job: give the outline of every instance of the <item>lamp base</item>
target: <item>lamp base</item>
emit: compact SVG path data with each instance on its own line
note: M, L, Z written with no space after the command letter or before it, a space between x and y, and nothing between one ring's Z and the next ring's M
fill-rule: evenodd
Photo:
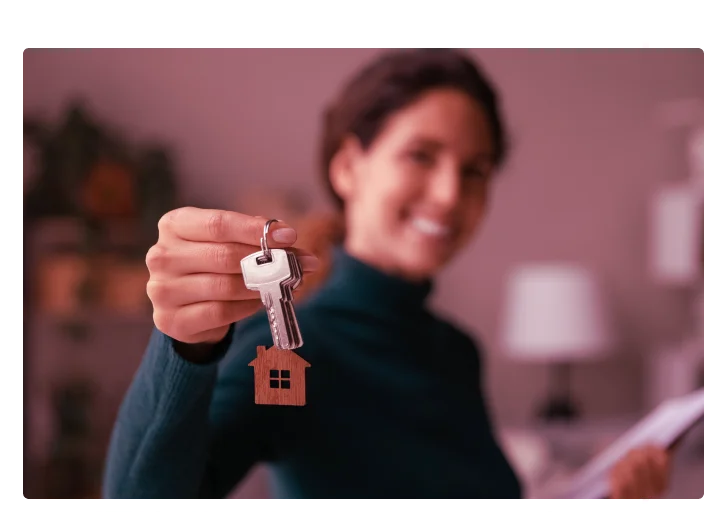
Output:
M547 421L571 421L578 418L579 412L571 397L570 384L570 365L567 363L558 363L550 366L549 374L550 382L550 394L546 403L539 409L538 414L541 419Z
M553 399L544 404L538 411L538 415L541 420L549 422L562 421L573 421L579 417L579 412L577 408L570 400L564 399Z

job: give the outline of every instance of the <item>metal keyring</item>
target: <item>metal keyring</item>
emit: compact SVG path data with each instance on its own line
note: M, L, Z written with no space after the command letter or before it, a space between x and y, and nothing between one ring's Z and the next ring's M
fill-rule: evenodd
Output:
M271 261L271 252L268 247L267 240L268 231L271 224L279 221L276 219L271 219L266 222L264 227L263 236L261 239L261 249L267 259Z

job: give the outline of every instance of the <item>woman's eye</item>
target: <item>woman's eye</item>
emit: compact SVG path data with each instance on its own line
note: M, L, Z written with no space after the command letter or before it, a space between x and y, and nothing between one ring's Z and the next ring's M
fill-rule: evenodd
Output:
M409 152L409 156L412 161L424 165L431 165L434 161L432 154L424 151L418 150L414 150Z
M487 171L483 171L476 167L469 167L464 169L462 175L463 173L463 178L468 179L478 179L482 180L488 178L488 175Z

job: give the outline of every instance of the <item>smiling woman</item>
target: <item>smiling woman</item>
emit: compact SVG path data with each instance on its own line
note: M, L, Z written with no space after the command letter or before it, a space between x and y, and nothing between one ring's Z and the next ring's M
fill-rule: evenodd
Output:
M487 120L480 106L461 92L445 88L430 91L393 117L381 131L372 148L363 149L355 136L348 137L332 160L330 178L334 191L344 200L347 231L347 244L350 250L388 272L399 273L410 279L426 278L442 265L472 236L484 214L493 166L492 143Z
M314 292L295 308L304 345L296 350L306 365L304 406L256 405L254 365L260 364L259 379L269 401L270 391L293 390L294 374L287 378L264 358L272 345L270 325L257 294L244 288L239 259L258 250L265 219L232 212L187 208L171 212L161 220L159 241L147 255L156 326L144 360L125 399L115 427L105 477L105 494L110 497L225 497L257 462L270 465L278 497L521 497L521 485L498 444L484 399L481 351L476 339L434 314L426 304L436 274L473 238L486 212L494 174L505 157L506 145L497 96L479 68L461 51L433 50L388 53L357 74L326 113L322 147L323 177L342 215L320 232L333 243L329 273ZM278 221L270 232L270 248L291 247L297 233ZM313 255L296 250L304 274L315 271L318 261ZM647 467L640 463L622 470L629 480L633 467ZM308 241L316 253L325 245Z
M336 224L345 227L346 244L355 254L373 262L381 269L411 278L426 278L447 261L474 233L484 214L491 176L505 158L507 143L495 93L488 81L474 64L459 53L440 51L422 51L388 55L360 72L346 87L327 111L322 146L322 172L325 184L344 213L345 221Z

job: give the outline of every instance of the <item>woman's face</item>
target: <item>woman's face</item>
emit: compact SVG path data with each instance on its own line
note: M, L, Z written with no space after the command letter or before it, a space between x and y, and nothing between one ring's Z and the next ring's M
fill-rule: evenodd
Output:
M333 185L345 202L347 230L346 248L353 255L384 270L415 280L431 277L473 236L485 213L493 169L492 158L492 143L488 121L479 105L463 93L452 89L439 89L428 92L412 104L392 115L370 147L364 151L354 139L347 142L332 162L331 171Z

